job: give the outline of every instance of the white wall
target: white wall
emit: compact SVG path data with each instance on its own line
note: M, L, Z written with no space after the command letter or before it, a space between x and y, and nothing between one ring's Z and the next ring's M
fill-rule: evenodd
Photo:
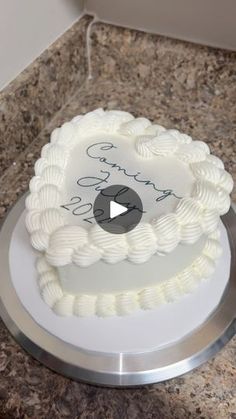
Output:
M52 43L75 22L82 13L83 0L0 0L0 90L19 74L21 71L37 57Z
M209 45L236 50L236 0L86 0L85 4L87 12L94 13L103 21L117 24L122 26L134 28L154 33L166 35L172 37Z
M12 80L75 22L83 12L83 2L88 12L96 14L101 20L129 27L166 35L176 38L191 40L197 42L236 50L236 26L235 22L236 10L236 0L108 0L0 0L0 90Z

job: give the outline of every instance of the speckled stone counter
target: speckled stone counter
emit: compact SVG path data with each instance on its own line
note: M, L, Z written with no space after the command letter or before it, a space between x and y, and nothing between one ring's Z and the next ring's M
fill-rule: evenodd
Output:
M92 79L88 81L85 43L86 27L91 19L86 16L45 52L48 62L41 58L5 90L0 95L0 149L1 153L0 202L0 214L2 218L6 211L28 187L29 180L33 173L33 165L53 128L77 114L99 107L122 109L147 117L166 126L180 129L197 139L206 141L214 153L222 159L236 182L236 54L119 28L99 23L93 24L91 32ZM147 419L166 418L202 418L211 419L236 418L236 337L215 357L194 371L183 376L164 383L132 389L107 389L74 382L48 370L21 349L10 336L4 325L0 322L0 418L7 418L116 418L143 418ZM21 116L18 120L16 116L20 102L14 103L18 91L29 92L29 101L25 100ZM40 74L41 94L30 81L36 65ZM38 101L38 97L48 97L49 110L45 108L45 99ZM60 79L54 77L57 72L55 67L59 66ZM52 65L58 53L61 59ZM74 70L68 75L70 64ZM21 122L25 113L27 122ZM232 196L236 201L236 190Z

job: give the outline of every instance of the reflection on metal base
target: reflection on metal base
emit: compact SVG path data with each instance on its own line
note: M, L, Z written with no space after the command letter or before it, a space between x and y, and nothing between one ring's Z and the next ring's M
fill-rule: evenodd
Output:
M13 336L26 350L38 360L51 369L71 378L105 386L134 386L163 381L185 373L205 362L225 345L234 335L236 331L236 264L235 260L236 230L236 216L232 207L227 215L222 218L228 233L231 250L231 270L229 282L221 301L215 311L199 328L182 340L166 348L144 353L126 354L108 354L85 350L66 343L52 335L38 325L31 317L23 307L17 296L10 277L8 254L11 236L17 221L24 208L24 195L7 216L0 233L0 243L1 289L0 312L2 319Z

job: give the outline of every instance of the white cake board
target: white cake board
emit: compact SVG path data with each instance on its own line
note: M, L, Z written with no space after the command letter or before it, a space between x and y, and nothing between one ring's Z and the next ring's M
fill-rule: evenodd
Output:
M227 295L232 299L233 293L228 291L229 285L230 265L233 242L229 243L226 229L222 222L220 226L223 254L218 263L217 269L212 279L201 282L197 287L194 293L184 296L177 301L149 311L140 310L130 316L105 318L92 317L86 318L57 316L42 300L38 290L35 263L37 253L31 248L24 222L24 197L9 215L1 231L0 240L1 253L0 262L6 275L2 278L1 297L2 301L1 312L3 319L13 334L19 338L21 332L25 338L18 339L31 353L50 367L75 378L107 385L131 385L162 380L186 371L197 365L205 359L198 355L204 349L209 351L209 345L224 335L224 342L233 335L235 328L235 299L231 302L232 308L230 316L226 314L224 327L218 335L203 349L204 342L199 338L195 344L198 360L198 364L181 366L186 355L186 342L195 340L204 327L210 324ZM171 360L169 356L173 348L177 348L180 363L170 373ZM208 329L208 338L212 339L216 331ZM149 362L152 366L147 377L146 370ZM231 216L235 225L235 215L232 210ZM38 346L44 355L38 356ZM159 362L164 362L161 370L158 366ZM83 371L87 364L87 373ZM98 369L93 367L93 360ZM236 296L235 283L234 290ZM55 356L57 361L55 366Z
M85 349L111 353L129 352L131 353L148 351L161 348L179 340L201 325L217 306L228 282L230 266L230 249L226 229L221 221L220 225L223 253L218 263L217 270L211 279L201 282L193 293L184 296L175 302L163 305L153 310L140 310L133 314L123 317L100 318L96 316L84 318L78 317L64 317L56 315L42 300L37 283L37 273L35 268L36 258L40 255L33 250L29 240L29 236L25 226L25 212L23 212L16 225L13 232L10 246L9 257L11 278L19 299L28 312L38 324L52 334L66 342ZM146 276L150 270L148 261L146 267ZM97 270L97 279L99 282L99 270ZM156 268L158 270L158 259Z

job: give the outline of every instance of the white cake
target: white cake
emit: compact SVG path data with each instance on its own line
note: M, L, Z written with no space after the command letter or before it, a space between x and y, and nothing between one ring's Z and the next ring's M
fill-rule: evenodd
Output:
M43 147L41 157L35 164L35 175L30 182L30 193L26 201L27 214L26 225L30 234L32 246L41 253L37 263L40 291L44 300L57 314L84 316L93 315L104 316L129 314L138 309L151 309L176 299L189 292L193 292L199 282L213 275L221 251L218 226L220 216L228 212L230 205L230 193L233 187L232 177L225 170L221 160L210 154L209 147L202 141L192 141L191 137L176 130L167 130L160 125L152 124L147 118L135 118L127 112L98 109L85 115L80 115L52 132L50 143ZM142 201L144 211L141 222L130 232L122 234L112 234L103 230L93 217L93 203L100 190L114 184L127 185L138 193ZM146 276L147 266L153 271L151 276Z

